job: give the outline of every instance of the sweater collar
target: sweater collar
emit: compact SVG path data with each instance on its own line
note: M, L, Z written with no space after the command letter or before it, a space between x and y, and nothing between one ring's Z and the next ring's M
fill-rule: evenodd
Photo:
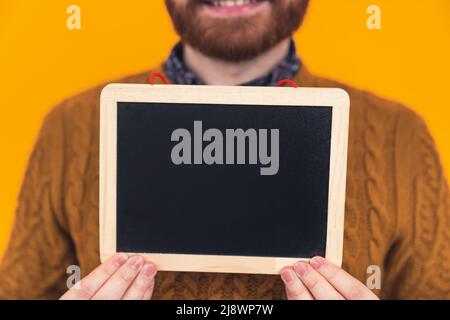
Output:
M263 76L241 85L245 86L273 86L283 79L292 79L297 72L301 69L301 61L297 54L295 43L291 40L289 51L285 58L274 68L270 72ZM204 84L187 66L184 62L183 57L183 47L181 41L175 45L166 61L164 62L163 67L165 73L172 83L176 84L193 85Z

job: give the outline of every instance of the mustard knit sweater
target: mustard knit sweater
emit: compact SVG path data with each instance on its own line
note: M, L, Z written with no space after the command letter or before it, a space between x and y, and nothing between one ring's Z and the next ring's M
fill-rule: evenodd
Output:
M450 236L449 191L434 143L423 120L412 111L402 106L335 82L313 76L303 66L293 80L303 87L339 87L347 90L351 99L343 268L366 284L368 266L377 264L381 269L381 290L373 291L382 298L450 298ZM47 115L30 158L20 195L13 232L0 269L0 298L57 298L66 290L67 266L80 265L83 277L99 264L98 198L99 162L99 96L103 85L62 102ZM285 299L284 288L279 276L168 272L158 272L153 298L158 299ZM148 83L148 72L122 79L118 82Z

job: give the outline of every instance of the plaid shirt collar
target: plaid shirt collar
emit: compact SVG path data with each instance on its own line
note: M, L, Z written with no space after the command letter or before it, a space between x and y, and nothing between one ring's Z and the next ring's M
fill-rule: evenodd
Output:
M301 66L301 62L296 51L295 43L291 41L290 47L288 53L281 63L277 65L274 69L267 74L249 82L242 84L244 86L275 86L280 80L287 79L291 79ZM193 85L199 85L204 84L186 65L183 60L183 48L181 42L178 42L172 50L168 58L164 63L164 71L173 84Z

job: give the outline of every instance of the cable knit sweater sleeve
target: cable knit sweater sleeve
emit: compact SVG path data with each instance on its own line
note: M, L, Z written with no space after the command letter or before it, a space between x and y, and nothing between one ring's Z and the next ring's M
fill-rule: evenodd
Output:
M449 205L449 189L434 142L427 127L422 119L410 110L403 110L398 120L397 131L403 133L397 136L397 141L395 157L396 165L395 173L397 189L396 193L397 201L397 211L396 235L391 250L387 256L385 269L389 271L384 278L386 298L405 299L450 299L450 228Z
M66 231L65 223L66 218L62 216L61 192L62 174L64 166L63 125L60 108L56 108L46 117L29 160L19 197L14 226L8 247L3 257L0 272L0 298L11 299L27 299L58 298L61 292L65 291L66 277L66 268L75 261L70 238Z

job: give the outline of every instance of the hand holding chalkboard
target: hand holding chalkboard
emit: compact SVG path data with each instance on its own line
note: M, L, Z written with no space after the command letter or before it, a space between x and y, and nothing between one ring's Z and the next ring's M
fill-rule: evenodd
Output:
M112 256L104 262L88 275L68 290L60 299L63 300L148 300L152 297L157 269L155 265L150 262L145 262L143 257L138 255L130 257L123 253L119 253Z
M256 273L278 273L285 265L320 254L340 265L342 257L342 246L349 100L347 94L340 89L228 87L198 86L159 86L118 84L108 86L103 90L101 100L100 182L100 227L102 260L118 251L143 254L158 265L161 270L204 271Z

